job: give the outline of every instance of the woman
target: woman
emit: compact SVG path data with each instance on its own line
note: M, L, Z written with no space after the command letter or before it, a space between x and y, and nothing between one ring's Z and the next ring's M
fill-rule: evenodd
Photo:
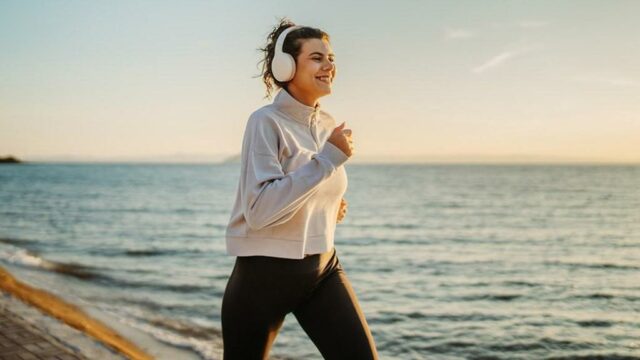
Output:
M330 94L336 70L328 35L319 29L296 26L284 18L270 34L267 46L261 49L265 55L262 75L269 98L273 83L280 89L272 104L263 106L251 114L247 123L242 146L241 171L235 204L226 231L227 254L237 256L223 296L221 313L224 348L224 359L267 359L270 349L287 314L292 313L319 350L325 359L377 359L378 355L372 335L352 287L340 263L333 245L336 222L340 222L346 213L346 202L342 199L347 187L346 173L343 165L353 154L352 134L321 108L317 98Z

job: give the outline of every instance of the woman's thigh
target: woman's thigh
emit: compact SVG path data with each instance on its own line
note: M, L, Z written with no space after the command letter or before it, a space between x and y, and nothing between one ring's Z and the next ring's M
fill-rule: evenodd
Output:
M338 265L316 288L310 297L300 304L293 312L296 318L304 330L320 351L324 358L329 360L338 359L378 359L375 343L354 291L343 269Z
M277 274L270 274L267 267L257 268L254 263L240 260L234 267L226 286L222 301L221 314L224 360L244 359L266 359L278 333L283 324L286 315L291 309L286 305L293 300L288 298L287 294L281 291L282 279L279 280Z

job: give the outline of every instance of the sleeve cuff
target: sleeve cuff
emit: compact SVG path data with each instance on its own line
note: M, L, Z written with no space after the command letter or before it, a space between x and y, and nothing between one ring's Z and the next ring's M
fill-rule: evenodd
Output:
M327 141L318 155L327 159L333 164L335 168L337 168L346 162L350 158L343 152L337 147L331 143Z

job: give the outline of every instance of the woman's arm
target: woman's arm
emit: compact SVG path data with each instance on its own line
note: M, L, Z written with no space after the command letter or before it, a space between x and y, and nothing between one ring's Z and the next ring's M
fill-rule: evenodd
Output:
M248 123L244 142L242 159L244 163L242 169L241 193L244 215L249 227L255 230L287 222L317 190L319 185L333 174L349 157L333 144L326 142L320 152L313 155L310 161L285 175L278 158L278 148L279 138L276 124L268 119L257 117L251 117Z

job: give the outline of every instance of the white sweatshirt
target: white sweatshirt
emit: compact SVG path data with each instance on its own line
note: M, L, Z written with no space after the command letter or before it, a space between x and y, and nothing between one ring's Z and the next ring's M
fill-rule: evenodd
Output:
M241 155L241 170L235 202L226 231L226 246L228 255L243 256L260 255L296 259L302 259L305 255L325 252L333 249L335 226L341 200L347 188L347 175L343 165L349 157L334 145L326 141L337 125L332 116L320 108L319 102L315 108L299 102L284 89L280 89L272 103L261 107L250 115L245 130Z

